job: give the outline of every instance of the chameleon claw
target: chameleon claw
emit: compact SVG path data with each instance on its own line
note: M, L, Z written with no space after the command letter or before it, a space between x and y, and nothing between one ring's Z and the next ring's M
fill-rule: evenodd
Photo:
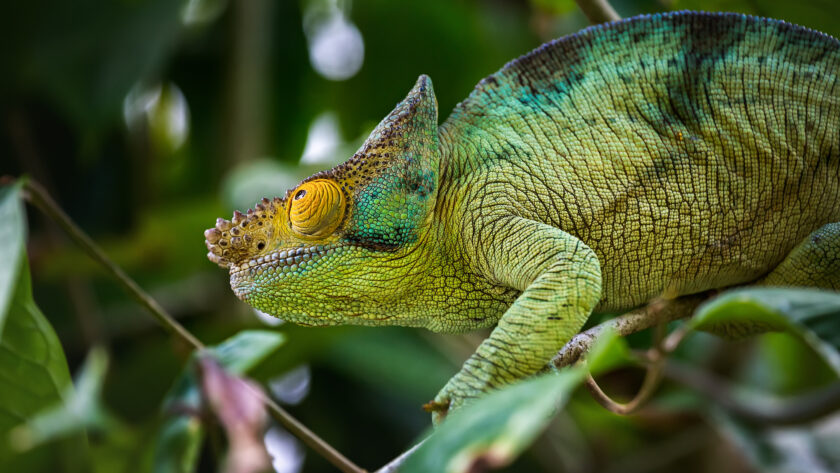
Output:
M442 402L433 400L424 404L422 407L426 412L431 413L438 413L444 415L448 412L450 405L450 401Z

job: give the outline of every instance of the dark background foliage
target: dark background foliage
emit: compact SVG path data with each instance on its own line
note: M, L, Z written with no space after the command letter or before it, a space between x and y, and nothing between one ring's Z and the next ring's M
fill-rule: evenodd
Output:
M421 408L455 371L480 336L440 337L421 330L390 328L307 328L269 324L232 296L225 272L206 260L202 232L219 217L250 206L262 196L282 195L302 177L348 158L372 128L403 97L421 72L432 76L443 119L480 79L541 43L587 26L586 19L570 0L495 1L187 0L77 0L70 2L37 0L0 5L0 174L28 175L44 184L66 211L103 246L108 254L203 341L213 344L249 327L284 332L286 344L257 366L250 376L267 384L298 418L357 463L373 470L415 442L430 424ZM74 373L94 346L103 346L111 356L102 398L121 426L89 438L91 463L97 472L151 470L164 397L183 367L189 350L171 339L55 226L30 210L28 248L36 302L55 329ZM628 418L608 414L581 389L533 447L506 471L755 471L763 465L744 450L780 451L774 464L829 465L819 443L840 437L837 418L808 429L752 432L722 421L692 392L667 384L645 412ZM786 335L767 335L752 341L726 344L708 335L691 339L679 356L758 389L785 395L825 384L833 375L810 350ZM613 2L620 16L679 9L732 10L780 18L839 36L840 9L832 0L772 1L627 0ZM270 444L291 467L277 471L333 471L327 463L276 428ZM609 374L604 383L617 397L633 395L641 379L639 371L627 369ZM199 456L198 471L216 471L218 458L210 441ZM629 339L635 346L650 343L645 332Z

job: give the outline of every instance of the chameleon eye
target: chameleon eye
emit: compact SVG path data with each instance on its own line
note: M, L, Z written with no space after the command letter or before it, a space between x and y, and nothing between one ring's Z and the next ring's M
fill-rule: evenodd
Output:
M319 179L304 183L297 189L289 206L289 220L294 231L304 237L323 237L333 232L342 220L345 208L345 196L336 183L329 180Z

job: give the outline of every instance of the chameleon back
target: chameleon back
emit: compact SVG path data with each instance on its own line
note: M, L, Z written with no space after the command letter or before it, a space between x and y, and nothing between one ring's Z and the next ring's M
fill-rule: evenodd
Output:
M612 310L636 306L660 294L678 295L753 281L777 265L798 241L823 224L840 220L840 43L830 36L780 21L739 15L684 12L640 17L594 27L545 45L481 81L467 100L459 104L440 130L444 159L440 194L475 207L466 212L488 212L476 207L493 201L493 210L545 222L577 236L594 250L602 263L604 290L599 309Z

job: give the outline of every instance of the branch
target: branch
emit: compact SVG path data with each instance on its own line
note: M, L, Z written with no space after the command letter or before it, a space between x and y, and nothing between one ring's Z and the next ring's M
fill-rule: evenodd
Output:
M598 403L608 410L619 415L627 415L631 414L648 401L655 392L662 378L662 360L661 358L647 368L641 388L631 401L624 403L616 402L604 393L591 374L588 374L585 382L588 389Z
M620 20L621 18L608 2L608 0L574 0L592 24L606 23Z
M204 350L206 346L171 316L163 308L120 268L94 243L92 239L79 228L39 184L31 180L24 181L25 197L67 232L71 239L85 250L91 258L99 263L144 307L155 317L165 329L197 350ZM268 409L272 417L308 446L321 455L344 473L365 473L365 471L353 463L297 420L264 393L255 390L251 390ZM1 182L10 181L5 176Z
M171 316L133 280L120 268L108 258L102 250L95 244L91 238L80 229L58 205L40 184L32 180L24 180L25 198L58 224L68 235L77 244L94 260L103 266L109 274L119 282L139 304L146 308L170 334L175 336L194 348L200 350L205 348L204 344L200 341Z
M666 355L664 339L666 325L662 319L662 311L668 309L672 314L689 313L683 311L686 307L679 307L676 311L673 307L669 307L669 302L659 298L644 308L647 319L658 321L654 335L654 346L648 350L643 358L648 361L642 386L630 402L624 403L617 402L607 395L599 386L591 373L587 374L586 385L591 394L601 406L618 415L628 415L634 412L648 401L654 394L662 379L662 370Z
M275 402L271 397L261 391L251 389L252 392L267 406L272 417L290 432L344 473L368 473L357 465L344 456L328 443L319 437Z
M551 362L556 368L561 368L572 364L591 347L600 334L607 328L612 328L620 336L624 336L647 329L661 323L664 323L691 315L696 308L708 297L708 292L669 300L657 300L650 304L609 320L576 335L561 349Z
M603 331L608 328L612 328L622 337L664 323L691 315L696 307L709 297L709 293L703 293L670 300L657 300L646 306L609 320L575 336L561 349L551 362L558 369L576 362L580 356L588 350ZM636 409L652 395L662 375L661 369L649 368L642 387L636 397L630 403L622 404L612 401L601 391L601 397L594 393L596 399L609 401L614 409L604 405L613 412L626 414ZM375 472L377 473L395 473L404 462L425 440L411 448ZM590 376L591 384L600 391Z

